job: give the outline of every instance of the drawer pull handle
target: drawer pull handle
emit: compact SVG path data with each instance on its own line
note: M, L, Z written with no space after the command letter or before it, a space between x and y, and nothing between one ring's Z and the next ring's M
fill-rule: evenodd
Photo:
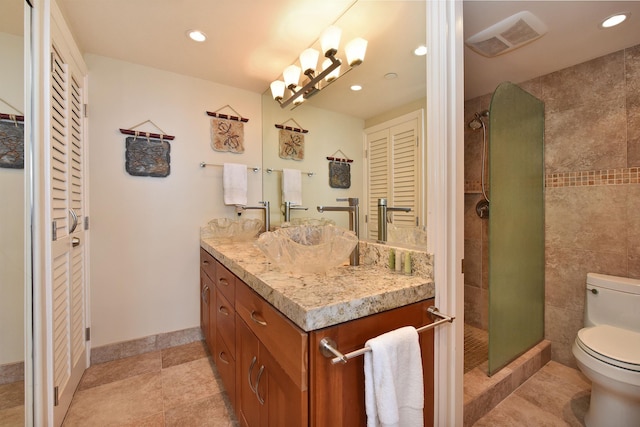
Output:
M255 317L256 312L254 311L252 311L250 316L251 320L258 324L262 326L267 326L267 322L263 320L260 320Z
M220 278L219 280L219 284L226 286L230 285L229 284L228 281L224 278Z
M205 260L203 260L203 264L207 266L209 265L209 261Z
M259 370L256 381L255 388L255 393L260 404L264 406L265 401L264 400L260 395L258 389L261 377L264 371L264 365L262 365Z
M219 358L223 363L228 364L229 364L229 361L224 358L223 356L224 352L220 352L219 354Z
M251 376L252 370L257 360L257 358L255 355L252 359L248 372L248 381L250 388L252 391L252 392L256 393L256 390L253 385L252 382Z
M226 316L230 315L228 309L224 306L220 306L218 310L221 313Z
M209 288L206 284L203 288L201 296L204 303L206 304L210 303L209 302L207 297L209 292Z

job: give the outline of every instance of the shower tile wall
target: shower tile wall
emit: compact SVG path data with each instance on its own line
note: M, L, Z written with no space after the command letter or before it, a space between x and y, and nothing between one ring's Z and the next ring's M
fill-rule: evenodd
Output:
M594 272L640 278L640 45L521 83L521 87L545 102L545 220L546 224L545 321L545 337L552 342L552 359L569 366L576 367L570 347L583 322L584 304L584 281L588 272ZM480 171L481 132L465 129L465 310L466 322L486 329L487 279L487 224L475 215L475 203L483 197L478 194ZM465 122L472 120L474 112L489 108L490 94L465 102Z

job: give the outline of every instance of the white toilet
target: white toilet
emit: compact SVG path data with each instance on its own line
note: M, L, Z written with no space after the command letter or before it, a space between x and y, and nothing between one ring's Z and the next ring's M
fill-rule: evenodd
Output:
M590 273L587 276L586 290L587 294L585 306L585 327L579 331L572 349L580 369L592 382L590 406L585 417L585 423L587 427L614 426L640 426L640 280Z

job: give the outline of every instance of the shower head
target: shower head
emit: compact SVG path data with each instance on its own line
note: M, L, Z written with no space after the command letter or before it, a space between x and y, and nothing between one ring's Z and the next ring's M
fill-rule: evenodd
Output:
M485 125L483 118L485 118L489 116L489 111L487 110L482 110L484 111L474 113L475 118L471 120L468 124L468 125L471 129L476 130L484 127Z

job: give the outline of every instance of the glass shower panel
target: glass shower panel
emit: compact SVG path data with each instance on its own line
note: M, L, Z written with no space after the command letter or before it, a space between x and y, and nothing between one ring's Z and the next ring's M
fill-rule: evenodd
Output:
M490 201L489 232L489 348L488 368L490 376L543 339L544 333L544 165L543 150L544 128L544 103L512 83L503 83L497 88L492 97L490 109L489 142L489 197Z

